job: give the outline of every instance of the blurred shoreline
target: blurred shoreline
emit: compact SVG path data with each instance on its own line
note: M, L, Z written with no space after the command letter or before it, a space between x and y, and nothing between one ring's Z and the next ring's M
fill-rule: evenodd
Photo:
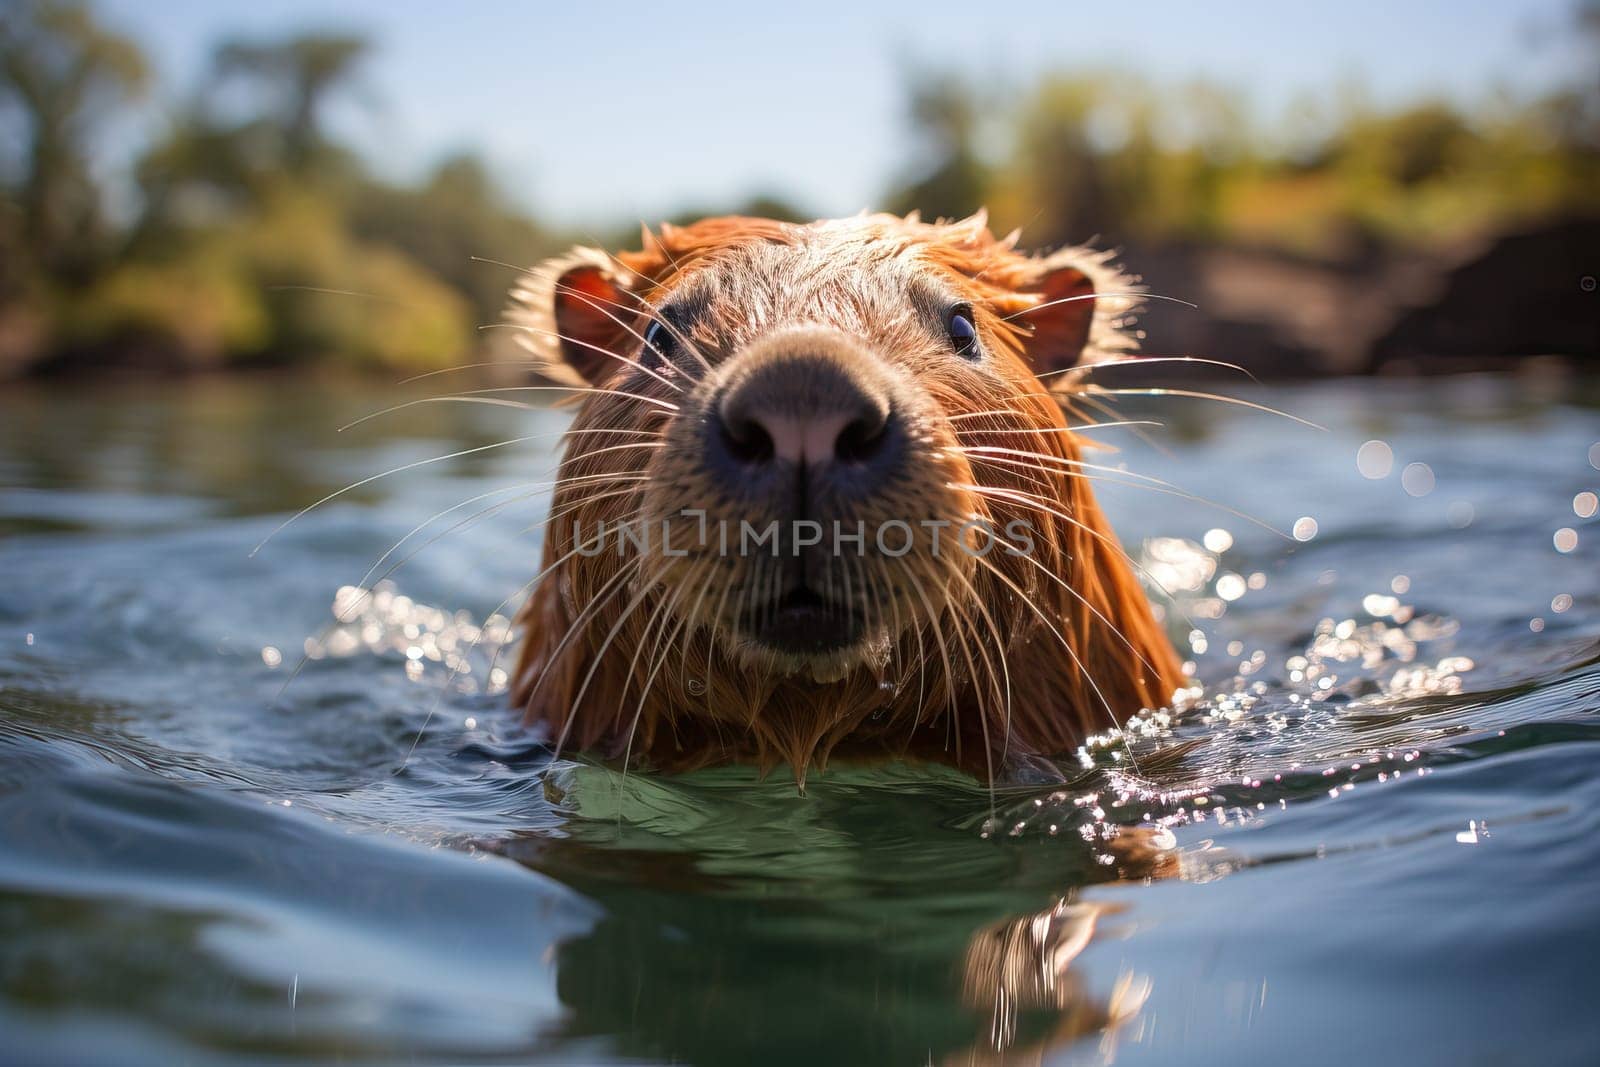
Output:
M1232 363L1263 382L1354 375L1423 375L1517 369L1531 364L1566 365L1587 373L1600 369L1600 295L1593 284L1600 271L1600 219L1571 218L1431 249L1374 250L1344 259L1315 258L1268 247L1206 242L1130 243L1118 249L1118 259L1148 292L1194 303L1196 309L1148 300L1137 317L1145 336L1140 356L1184 356ZM0 377L57 379L288 372L336 379L364 373L389 379L406 368L381 363L356 368L335 360L296 360L274 354L220 361L190 359L180 346L159 337L125 337L56 349L43 345L43 329L26 308L0 308ZM453 367L486 360L492 365L464 372L471 379L515 380L519 370L486 345L479 351L462 351ZM1210 380L1228 371L1203 365L1164 362L1145 372L1154 380ZM327 299L361 300L356 294L327 293Z
M1213 82L1164 87L1133 70L1059 70L1004 92L944 72L904 72L907 168L878 198L883 210L957 219L984 208L996 233L1019 229L1022 248L1045 249L1083 242L1111 250L1148 291L1198 306L1150 300L1139 316L1144 355L1227 361L1263 380L1480 370L1554 359L1592 368L1600 359L1600 81L1588 72L1541 96L1517 99L1489 88L1474 102L1423 99L1377 107L1356 84L1287 106L1279 121L1264 121L1243 91ZM263 369L418 374L498 359L492 338L515 273L590 237L567 232L556 204L534 216L514 206L476 153L452 155L415 185L389 182L325 128L326 107L351 93L376 46L360 35L323 31L222 41L193 85L165 86L141 45L77 0L15 0L0 10L0 377L154 376ZM171 118L135 155L131 202L114 211L96 147L129 136L132 105L163 90ZM770 193L683 211L670 223L721 213L810 221L805 203ZM1600 2L1576 3L1571 37L1600 60ZM599 239L614 251L638 245L639 224L622 222ZM1162 363L1164 380L1212 376L1196 364Z

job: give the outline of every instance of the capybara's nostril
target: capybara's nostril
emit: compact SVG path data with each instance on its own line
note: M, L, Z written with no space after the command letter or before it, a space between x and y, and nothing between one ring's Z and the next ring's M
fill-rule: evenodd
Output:
M848 423L837 437L834 446L834 455L841 463L867 464L882 452L888 438L889 413L886 408L873 407Z
M718 420L724 442L730 454L739 461L750 464L770 462L776 452L773 438L759 420L753 417L736 417L730 420L725 414Z

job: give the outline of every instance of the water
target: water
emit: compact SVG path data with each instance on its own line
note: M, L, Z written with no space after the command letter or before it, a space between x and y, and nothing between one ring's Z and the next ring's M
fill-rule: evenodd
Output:
M1102 495L1122 532L1175 595L1166 609L1209 695L1182 717L1152 716L1086 749L1064 788L989 792L950 773L906 768L830 772L799 799L787 777L726 770L680 779L628 776L549 757L504 708L490 667L501 614L532 574L557 414L427 403L337 434L352 417L419 394L348 385L244 380L132 390L7 388L0 409L0 1057L21 1062L531 1061L555 1063L1336 1062L1592 1062L1600 1037L1593 961L1600 952L1600 525L1580 494L1600 488L1596 383L1484 380L1345 383L1246 394L1327 426L1323 433L1249 409L1166 399L1138 409L1169 424L1102 456L1307 537L1300 542L1186 498L1107 486ZM496 489L411 540L383 568L450 526L367 599L350 593L385 549L434 513ZM299 508L373 472L524 437L357 488L289 525L252 558L250 550Z

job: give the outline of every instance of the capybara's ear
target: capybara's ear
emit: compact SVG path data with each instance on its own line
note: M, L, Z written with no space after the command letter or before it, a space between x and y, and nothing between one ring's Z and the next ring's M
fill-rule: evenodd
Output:
M599 385L632 361L643 304L637 293L643 279L628 265L598 249L578 247L523 273L509 295L509 304L502 324L514 338L521 356L538 376L557 383L585 386Z
M1121 274L1109 261L1109 254L1082 248L1067 248L1031 261L1032 275L1022 288L1035 302L1013 317L1026 328L1024 347L1029 362L1037 375L1057 375L1074 367L1116 357L1137 347L1136 339L1126 330L1140 298L1132 280Z
M1088 347L1095 315L1096 291L1091 277L1069 261L1045 271L1036 286L1040 301L1021 316L1031 326L1031 335L1025 344L1029 360L1037 374L1053 373L1066 370L1078 364Z

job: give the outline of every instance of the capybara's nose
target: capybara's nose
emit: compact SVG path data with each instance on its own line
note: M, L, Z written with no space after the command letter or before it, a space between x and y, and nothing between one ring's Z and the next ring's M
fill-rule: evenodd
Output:
M714 464L732 479L761 482L767 468L796 468L829 484L876 485L897 460L900 430L881 369L845 335L823 328L803 327L770 336L740 356L712 412Z

